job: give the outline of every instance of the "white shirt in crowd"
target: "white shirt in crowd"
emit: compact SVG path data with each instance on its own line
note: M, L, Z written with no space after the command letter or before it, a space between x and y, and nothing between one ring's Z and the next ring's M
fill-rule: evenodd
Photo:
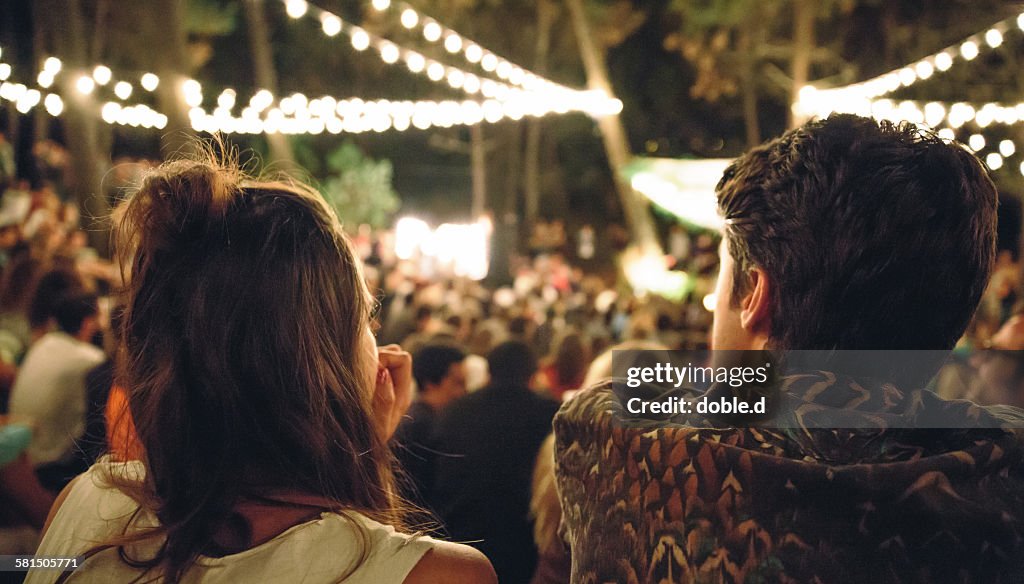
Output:
M9 412L12 416L28 418L34 425L33 439L27 450L30 460L37 465L56 461L71 449L75 440L84 433L86 420L86 377L89 371L104 361L105 357L102 350L62 332L49 332L33 344L26 355L11 391Z

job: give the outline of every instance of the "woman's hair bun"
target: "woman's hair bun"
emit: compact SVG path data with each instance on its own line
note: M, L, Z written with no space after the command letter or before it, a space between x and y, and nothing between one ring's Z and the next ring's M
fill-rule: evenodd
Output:
M137 246L152 250L167 250L198 243L213 226L220 224L233 201L239 194L239 172L214 161L179 160L161 165L147 176L136 194L127 202L124 219L133 232L130 237Z

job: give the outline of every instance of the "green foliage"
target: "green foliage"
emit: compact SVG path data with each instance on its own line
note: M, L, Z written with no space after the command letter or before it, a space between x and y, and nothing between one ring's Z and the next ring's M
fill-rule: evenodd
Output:
M333 206L339 217L346 226L354 226L365 223L375 227L384 227L388 225L392 215L400 206L400 199L392 185L393 166L389 160L375 160L368 157L351 141L347 141L328 154L326 160L328 176L321 184L321 191L326 200Z
M185 20L185 29L191 34L206 37L214 37L228 35L237 28L237 16L240 8L237 3L224 4L215 0L191 0L186 3Z

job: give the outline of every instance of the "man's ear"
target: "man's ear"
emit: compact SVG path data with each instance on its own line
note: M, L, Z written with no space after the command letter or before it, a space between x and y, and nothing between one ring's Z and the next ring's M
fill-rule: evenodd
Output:
M750 281L750 289L741 302L740 325L749 332L767 334L770 329L770 303L772 292L772 284L764 270L759 267L755 267L748 274Z

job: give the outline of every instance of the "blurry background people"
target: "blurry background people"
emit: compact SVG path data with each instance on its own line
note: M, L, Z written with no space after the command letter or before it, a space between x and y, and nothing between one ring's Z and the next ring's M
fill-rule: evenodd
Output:
M57 301L53 311L58 330L44 334L29 350L11 392L10 413L15 416L31 420L35 430L27 452L31 461L40 471L41 479L48 488L57 490L85 469L85 465L77 463L78 453L72 448L85 431L87 398L86 393L86 374L105 360L104 352L89 342L99 330L97 296L87 293L70 293Z
M413 375L417 388L417 395L396 432L397 455L407 478L411 482L406 491L408 498L421 505L426 505L429 500L437 454L437 450L432 441L437 421L443 411L452 401L465 395L467 391L467 374L464 364L466 356L462 350L454 346L442 344L430 344L421 348L413 357Z
M0 506L0 554L33 554L38 544L38 536L56 496L39 483L33 466L24 452L31 442L32 430L27 424L13 421L8 416L0 416L0 499L4 504Z
M556 401L561 401L565 392L581 388L590 360L589 349L580 334L572 330L567 330L556 344L552 355L547 359L547 363L541 370L546 389Z
M529 502L534 463L541 443L551 430L551 422L559 403L536 394L529 385L537 369L537 361L528 345L511 340L494 348L488 356L490 379L488 386L451 403L442 414L433 437L439 455L430 506L439 515L453 540L470 542L490 558L502 584L525 584L532 578L537 556L529 515Z

